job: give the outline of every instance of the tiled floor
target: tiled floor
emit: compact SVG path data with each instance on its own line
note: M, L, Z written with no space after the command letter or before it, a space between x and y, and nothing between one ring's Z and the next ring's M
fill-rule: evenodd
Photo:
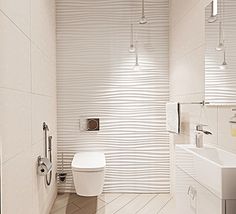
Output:
M59 194L56 200L52 209L51 214L115 214L152 214L174 214L174 204L172 199L170 195L164 194L122 194L109 193L103 194L98 197L82 197L75 194Z

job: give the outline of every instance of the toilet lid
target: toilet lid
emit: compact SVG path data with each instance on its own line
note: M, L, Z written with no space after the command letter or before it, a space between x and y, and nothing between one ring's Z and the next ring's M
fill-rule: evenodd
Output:
M76 171L97 171L104 170L105 164L105 156L103 152L80 152L75 154L72 163L72 169Z

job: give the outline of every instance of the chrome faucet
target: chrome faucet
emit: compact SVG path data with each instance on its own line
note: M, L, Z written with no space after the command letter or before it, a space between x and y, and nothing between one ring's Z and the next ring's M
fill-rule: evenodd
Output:
M203 134L210 135L211 135L213 134L209 131L203 129L204 126L208 126L206 125L198 124L196 127L195 143L197 148L202 148L203 146Z
M212 135L212 133L210 131L204 130L203 129L204 126L208 126L206 125L198 124L196 127L196 131L202 132L203 133L207 135Z

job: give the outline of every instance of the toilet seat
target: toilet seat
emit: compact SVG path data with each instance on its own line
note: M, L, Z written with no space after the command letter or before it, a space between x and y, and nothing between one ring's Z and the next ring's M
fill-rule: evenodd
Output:
M103 152L79 152L75 154L71 165L72 166L72 170L77 171L82 171L84 172L89 171L100 171L104 170L105 166L105 156Z

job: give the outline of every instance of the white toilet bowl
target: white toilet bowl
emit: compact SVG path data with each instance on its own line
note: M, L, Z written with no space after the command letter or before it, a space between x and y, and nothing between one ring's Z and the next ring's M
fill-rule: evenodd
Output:
M104 153L100 152L79 152L74 155L74 157L71 165L72 167L72 171L74 183L76 191L77 194L83 196L96 196L102 193L103 190L104 178L106 161L105 163L105 157Z

